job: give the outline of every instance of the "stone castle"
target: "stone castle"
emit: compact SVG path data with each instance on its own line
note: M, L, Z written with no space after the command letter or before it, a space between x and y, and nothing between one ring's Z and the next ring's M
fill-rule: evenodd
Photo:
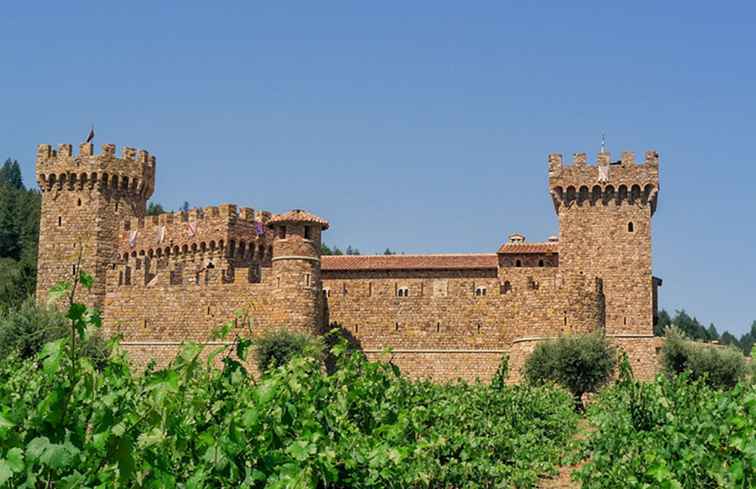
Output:
M154 192L156 161L149 153L125 147L117 157L115 145L105 144L97 155L91 143L84 143L75 155L71 145L37 147L36 175L42 194L37 297L41 300L54 283L70 278L78 263L95 277L94 287L82 299L103 312L105 332L123 334L123 345L136 363L169 361L186 339L217 345L210 334L220 324L233 319L238 327L262 331L282 328L319 335L331 327L342 327L370 358L389 358L409 375L439 380L491 378L504 352L510 355L511 380L516 381L523 362L539 341L565 334L601 330L629 355L636 374L647 378L656 371L659 342L652 334L660 281L651 275L651 219L656 209L659 184L659 154L650 150L639 164L632 153L623 153L619 162L602 150L593 166L579 153L568 166L558 153L548 157L548 186L559 221L559 236L531 243L515 233L493 253L372 256L321 256L321 236L330 223L301 209L279 214L227 205L145 217L147 201ZM234 312L239 310L247 312L241 319Z

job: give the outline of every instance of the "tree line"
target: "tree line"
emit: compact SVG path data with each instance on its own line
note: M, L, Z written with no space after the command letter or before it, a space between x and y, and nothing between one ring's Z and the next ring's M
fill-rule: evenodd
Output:
M36 285L37 251L41 198L38 190L25 188L19 164L16 160L7 159L0 168L0 309L18 306L26 298L34 293Z
M684 310L677 310L672 317L666 310L662 309L654 326L654 335L659 336L664 336L667 329L674 326L684 333L686 337L693 340L707 342L718 342L724 345L731 345L738 348L746 355L750 355L754 344L756 341L756 319L752 322L750 330L745 333L739 338L727 331L720 334L713 322L707 327L700 323L695 316L691 316Z

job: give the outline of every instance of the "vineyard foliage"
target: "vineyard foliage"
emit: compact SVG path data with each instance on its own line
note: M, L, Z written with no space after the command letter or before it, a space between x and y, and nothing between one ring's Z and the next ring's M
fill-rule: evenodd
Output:
M643 383L626 380L604 390L590 410L590 420L596 428L587 443L585 454L591 457L577 474L584 488L750 488L756 480L756 384L743 382L731 389L717 390L708 385L705 378L691 380L688 373L675 377L658 376L654 383Z
M570 394L556 387L498 386L459 383L443 385L405 380L393 364L367 362L359 353L350 351L342 340L331 349L337 369L328 375L321 361L312 357L296 357L255 380L243 367L251 342L237 337L229 346L208 352L188 342L168 368L133 372L115 341L100 371L78 349L99 322L97 313L75 302L71 284L56 289L57 296L71 298L67 312L72 335L47 344L36 358L8 357L0 367L0 487L27 488L95 488L128 487L165 488L242 487L251 488L384 487L532 487L541 475L554 472L564 446L573 435L577 421ZM76 282L91 287L91 278L83 274Z

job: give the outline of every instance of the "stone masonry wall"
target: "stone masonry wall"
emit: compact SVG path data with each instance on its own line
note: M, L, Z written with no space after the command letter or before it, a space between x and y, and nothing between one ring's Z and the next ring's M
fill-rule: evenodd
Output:
M503 289L495 270L377 272L327 272L324 276L324 288L327 292L329 320L332 325L343 328L365 352L378 358L385 349L392 349L395 363L404 367L409 375L429 377L438 380L489 378L495 372L502 354L508 351L514 338L536 334L550 336L573 332L590 332L603 327L603 297L596 283L580 276L569 279L558 276L555 268L518 269L506 271L511 288ZM399 288L410 290L408 296L397 296ZM476 295L475 289L486 287L486 295Z

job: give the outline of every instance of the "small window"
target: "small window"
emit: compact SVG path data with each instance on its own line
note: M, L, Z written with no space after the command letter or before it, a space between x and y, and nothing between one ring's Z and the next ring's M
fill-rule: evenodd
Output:
M543 259L540 259L538 263L539 267L544 267L545 265L545 263Z
M57 224L59 227L62 226L62 218L60 215L58 218L58 224Z
M475 296L485 296L486 294L486 288L484 287L476 287L475 292Z
M305 276L305 285L306 287L310 287L311 285L311 275L310 273L306 273Z
M328 288L323 288L323 295L326 297L330 297L330 289Z
M345 283L343 283L342 286L342 295L347 295L348 292L347 287Z
M355 325L354 327L354 331L355 333L359 333L359 325Z
M311 226L305 226L304 229L304 238L309 240L313 239L312 238Z
M505 281L504 283L500 285L500 294L504 295L510 291L511 291L511 284L509 281Z
M279 227L278 231L278 235L279 239L285 239L286 237L286 227L287 226L283 225Z
M477 325L477 332L480 333L482 328L482 326L479 322Z
M400 324L401 323L397 322L395 324L395 330L397 333L400 329Z
M77 206L81 206L82 204L82 202L80 198L77 201Z
M116 202L115 205L115 211L117 212L119 209L119 202Z
M440 323L437 323L436 326L436 331L437 333L440 332Z
M629 222L627 228L628 228L628 232L633 233L634 231L634 224L633 222Z
M368 285L368 296L372 296L373 286L372 282L369 282Z
M518 258L515 262L515 267L522 267L522 261L519 259Z
M409 289L406 287L400 287L398 288L397 289L397 296L400 297L409 297Z

